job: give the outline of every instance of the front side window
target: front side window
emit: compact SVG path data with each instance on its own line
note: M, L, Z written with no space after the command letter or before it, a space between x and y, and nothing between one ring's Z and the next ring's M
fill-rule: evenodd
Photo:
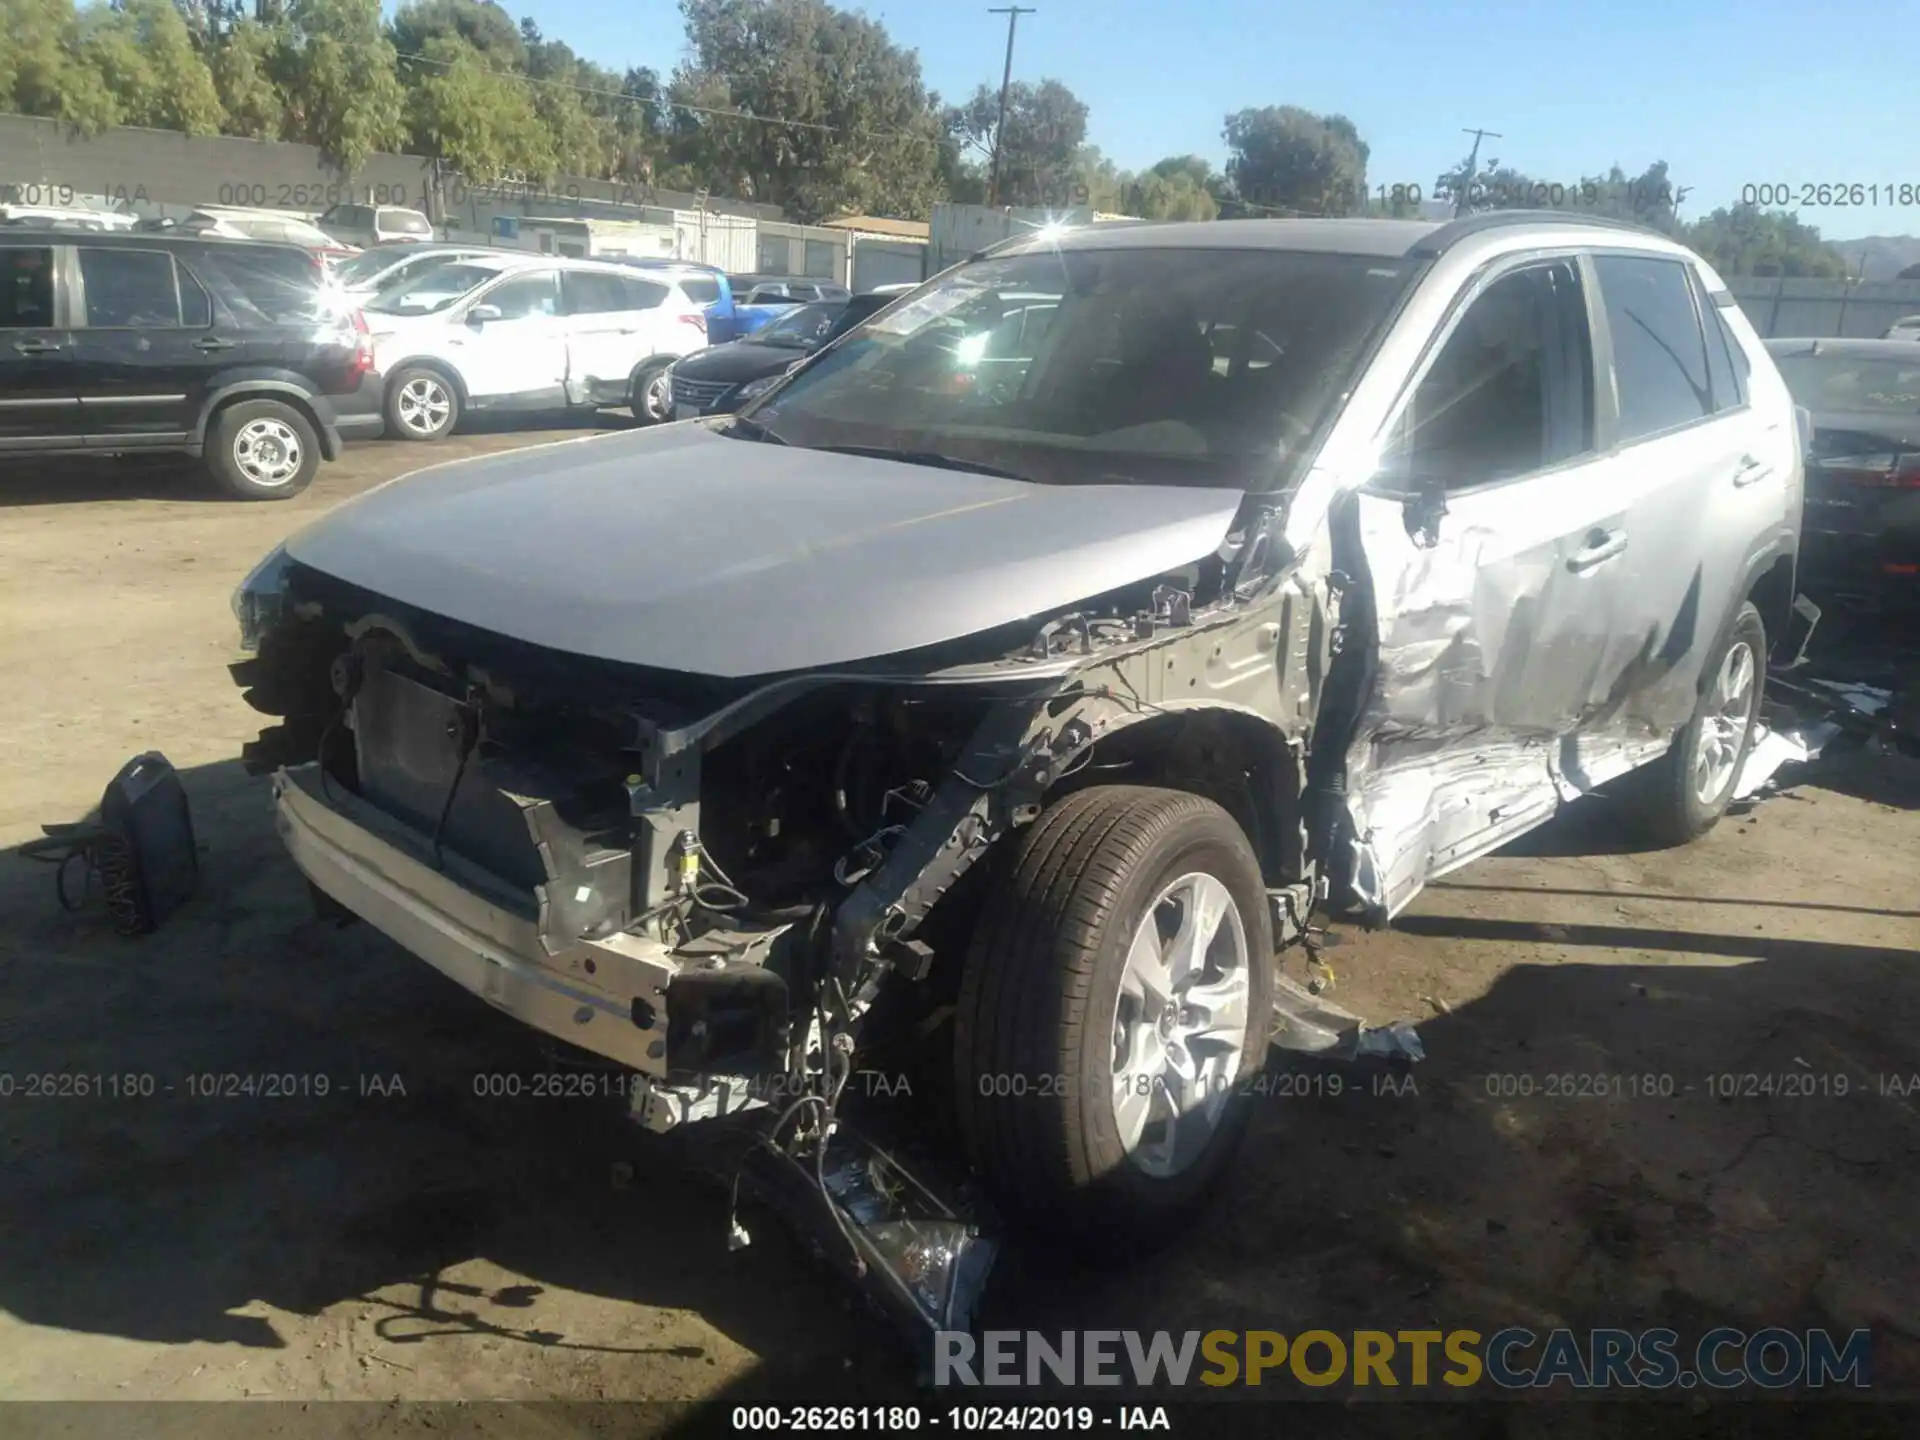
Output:
M0 329L49 328L54 324L53 252L51 248L0 247Z
M1390 450L1390 466L1414 483L1455 490L1533 473L1571 460L1593 449L1591 344L1578 268L1570 261L1529 266L1499 278L1472 300L1416 390Z
M1285 251L1150 249L1045 251L975 261L856 327L830 352L746 414L794 445L870 449L984 466L1045 483L1172 484L1268 489L1293 483L1319 426L1346 392L1364 352L1414 273L1411 262L1373 257ZM1207 334L1225 323L1244 337L1221 365Z
M1610 335L1619 408L1619 439L1625 444L1699 420L1714 412L1705 342L1685 265L1678 261L1652 257L1603 255L1594 260Z
M551 271L516 277L502 283L485 294L480 303L493 305L500 310L502 320L515 320L557 315L559 311L557 275Z
M80 247L78 254L85 296L86 322L91 328L177 328L182 323L181 304L172 256L164 252Z

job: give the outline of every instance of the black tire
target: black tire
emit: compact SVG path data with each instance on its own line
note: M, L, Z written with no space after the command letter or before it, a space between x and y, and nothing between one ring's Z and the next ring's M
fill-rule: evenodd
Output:
M1640 827L1650 840L1666 846L1684 845L1705 834L1718 822L1730 804L1741 768L1753 743L1766 676L1767 639L1764 622L1756 606L1744 602L1731 629L1703 673L1700 696L1693 716L1676 736L1668 753L1643 771L1642 787L1636 799ZM1745 723L1732 747L1733 769L1712 798L1702 798L1696 772L1702 763L1703 746L1725 748L1729 743L1716 719L1721 710L1721 684L1732 656L1744 646L1752 664Z
M387 435L395 438L423 442L437 441L452 433L460 418L462 406L458 387L442 372L426 366L402 366L388 382L384 409Z
M665 373L672 363L670 359L653 359L638 366L630 378L628 407L633 418L640 425L659 424L671 419L673 406L670 391L665 385Z
M319 437L312 422L297 409L276 399L242 400L218 412L209 423L205 449L206 468L230 497L248 500L283 500L305 491L316 474L321 458Z
M1248 1117L1247 1082L1264 1066L1274 1000L1274 956L1268 903L1258 862L1242 830L1219 805L1190 793L1141 787L1102 786L1076 792L1044 812L1022 837L983 905L962 976L955 1031L956 1110L966 1148L986 1188L1016 1225L1076 1247L1148 1246L1179 1233L1175 1220L1202 1200L1239 1145ZM1248 950L1247 1016L1239 1072L1210 1088L1223 1106L1203 1150L1175 1174L1153 1175L1136 1163L1149 1131L1130 1157L1116 1122L1114 1070L1121 982L1132 937L1165 887L1196 871L1219 880L1234 902Z

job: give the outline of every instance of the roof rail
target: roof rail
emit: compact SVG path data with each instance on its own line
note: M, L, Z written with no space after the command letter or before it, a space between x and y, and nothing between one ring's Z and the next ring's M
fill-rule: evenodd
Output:
M1619 231L1665 239L1673 238L1644 225L1580 212L1548 209L1506 209L1484 212L1446 222L1410 247L1407 258L1434 258L1461 241L1485 231L1512 225L1545 223Z

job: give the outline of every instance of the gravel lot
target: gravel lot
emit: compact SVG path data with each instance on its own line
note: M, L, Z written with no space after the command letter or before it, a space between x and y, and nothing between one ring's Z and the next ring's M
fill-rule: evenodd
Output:
M204 852L202 892L154 938L117 940L97 915L61 912L46 868L0 857L0 1071L155 1076L147 1098L0 1098L0 1395L26 1399L698 1399L849 1381L871 1398L908 1393L912 1376L830 1281L771 1223L730 1255L718 1197L601 1105L476 1097L476 1075L548 1068L531 1038L363 927L322 926L274 836L264 788L235 759L259 724L230 681L230 590L270 544L334 503L425 462L572 437L577 431L467 435L437 447L361 445L292 503L224 503L187 474L77 461L0 469L0 845L84 813L128 755L157 747L184 771ZM1910 1222L1920 1169L1920 763L1860 758L1755 809L1684 852L1638 853L1601 801L1433 888L1392 933L1338 937L1334 998L1374 1019L1415 1018L1428 1051L1413 1094L1375 1096L1358 1080L1270 1096L1227 1193L1171 1250L1112 1273L1063 1281L1030 1256L1007 1261L989 1296L987 1322L1038 1328L1497 1328L1505 1324L1872 1327L1877 1391L1920 1394L1920 1271ZM1824 1075L1824 1095L1726 1100L1709 1095L1709 1075ZM192 1077L226 1072L307 1076L289 1097L199 1097ZM1671 1094L1598 1094L1552 1077L1671 1077Z

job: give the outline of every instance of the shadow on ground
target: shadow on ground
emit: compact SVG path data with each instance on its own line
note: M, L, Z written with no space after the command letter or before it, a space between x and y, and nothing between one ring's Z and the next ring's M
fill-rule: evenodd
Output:
M540 1318L548 1287L693 1312L763 1360L729 1396L910 1396L911 1370L771 1228L741 1255L725 1251L723 1198L621 1120L619 1102L487 1097L488 1076L553 1071L534 1039L362 926L338 930L311 918L303 883L276 843L263 784L226 762L186 776L205 852L202 892L155 937L120 940L95 915L60 912L45 867L0 859L0 1043L12 1092L0 1113L0 1307L30 1325L168 1344L204 1340L269 1351L288 1344L271 1319L234 1313L256 1301L307 1316L362 1296L389 1347L486 1346L506 1368L516 1351L570 1352L616 1398L634 1362L684 1364L679 1394L700 1393L701 1348L654 1343L592 1344ZM1879 1394L1920 1392L1920 1273L1911 1216L1920 1162L1920 956L1876 945L1725 938L1705 922L1684 929L1559 925L1553 943L1594 948L1593 963L1517 964L1482 998L1421 1025L1428 1057L1409 1087L1380 1091L1370 1073L1309 1064L1281 1068L1257 1096L1248 1147L1221 1195L1151 1258L1071 1276L1033 1253L1008 1256L986 1301L986 1325L1035 1329L1495 1329L1508 1325L1871 1328ZM1525 938L1532 923L1411 916L1410 936L1506 924L1499 938ZM523 1279L494 1289L456 1282L448 1268L478 1256ZM224 1076L278 1077L279 1095L228 1093ZM84 1076L90 1095L50 1095L30 1077ZM1670 964L1603 964L1605 947L1669 956Z

